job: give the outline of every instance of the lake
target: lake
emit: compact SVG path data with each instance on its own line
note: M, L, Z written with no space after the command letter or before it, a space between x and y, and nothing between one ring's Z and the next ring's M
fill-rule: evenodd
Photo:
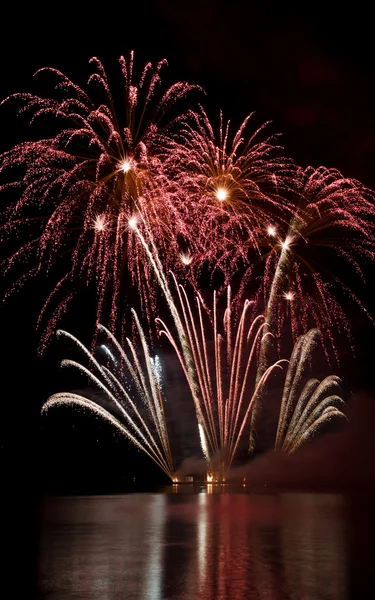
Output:
M53 497L44 499L39 510L40 518L32 547L35 553L25 572L27 540L18 539L19 556L16 577L12 576L14 596L18 581L27 578L27 588L23 587L23 597L47 600L191 600L238 600L242 599L291 600L374 598L373 577L373 532L372 503L363 495L348 497L337 494L300 493L254 494L241 487L176 485L156 493L137 493L124 495Z

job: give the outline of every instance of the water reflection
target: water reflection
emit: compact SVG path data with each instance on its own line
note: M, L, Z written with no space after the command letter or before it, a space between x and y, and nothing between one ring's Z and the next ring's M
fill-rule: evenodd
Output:
M307 494L253 495L246 493L229 493L228 488L202 488L199 493L182 493L174 489L172 493L101 497L68 498L49 500L44 508L45 520L40 545L38 584L40 598L57 599L82 598L96 600L116 599L169 600L232 600L265 598L271 600L331 599L343 600L347 597L344 501L340 496Z
M347 598L345 547L345 542L342 518L342 500L339 496L329 495L322 496L309 494L302 494L296 498L284 496L282 500L284 505L283 522L281 530L282 544L282 552L286 585L291 600L299 600L303 598Z

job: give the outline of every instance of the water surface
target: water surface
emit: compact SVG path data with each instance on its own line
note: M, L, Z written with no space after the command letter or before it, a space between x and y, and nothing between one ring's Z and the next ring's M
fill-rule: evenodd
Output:
M303 493L253 494L240 488L176 486L162 493L48 498L43 503L38 539L32 598L54 600L86 599L91 600L225 600L256 599L281 600L374 598L365 591L366 564L356 552L366 551L366 539L363 535L361 520L352 519L361 503L354 504L340 495Z

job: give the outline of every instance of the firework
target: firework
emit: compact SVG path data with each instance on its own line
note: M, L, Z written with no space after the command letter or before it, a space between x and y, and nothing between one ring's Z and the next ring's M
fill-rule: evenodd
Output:
M109 404L109 409L101 405L98 400L93 401L86 397L71 393L58 393L50 397L41 409L44 414L53 407L64 405L71 405L88 410L102 417L108 421L138 448L147 454L172 480L174 471L164 408L164 400L161 383L160 363L157 356L152 357L142 328L135 311L132 311L142 351L138 353L134 343L127 338L126 342L128 352L126 353L114 336L102 325L98 325L99 332L106 336L108 342L100 347L111 361L102 364L82 343L69 333L61 330L57 334L73 341L86 358L89 367L72 360L62 360L62 367L71 367L81 372L102 394L102 404Z
M293 340L309 328L312 319L314 325L325 333L325 337L338 359L335 342L336 334L342 332L350 336L349 322L335 293L341 289L365 311L359 299L345 282L341 267L346 271L351 267L353 274L364 280L364 275L360 261L367 259L373 260L375 253L374 201L373 193L357 181L344 178L338 170L322 168L310 168L297 170L294 184L295 192L294 213L287 228L283 222L273 226L270 236L271 250L265 258L263 284L258 297L259 302L266 305L266 331L272 331L279 340L285 319L290 319ZM264 339L260 362L260 375L268 361L268 348L271 341L269 337Z
M351 342L350 324L336 293L346 294L371 318L358 297L344 279L348 267L364 282L364 276L361 264L364 259L374 260L375 238L373 193L356 180L344 178L338 170L322 168L310 168L297 170L294 184L295 194L295 204L294 213L287 228L283 222L271 226L268 232L271 248L265 258L261 289L257 297L256 305L265 306L265 332L272 332L278 341L286 334L285 325L290 324L293 341L312 325L325 332L323 349L329 362L331 349L338 363L338 356L335 340L343 332ZM261 346L257 379L259 379L273 358L273 337L264 336ZM255 402L252 417L254 428L261 401L260 396ZM250 441L250 447L254 448L254 434Z
M42 349L79 288L89 283L96 292L96 319L115 331L125 320L124 298L133 293L145 318L153 324L159 285L172 317L176 335L160 320L164 333L172 343L187 378L195 408L200 442L211 471L217 458L221 478L229 468L250 420L250 446L253 450L256 421L268 376L281 361L275 362L284 338L295 340L312 326L324 331L326 356L338 356L334 338L343 333L350 338L350 327L339 295L345 293L365 310L342 273L340 262L364 280L363 260L374 259L375 229L374 194L355 180L345 178L337 170L322 168L299 169L283 156L276 136L266 134L268 123L251 132L253 116L249 115L235 133L221 115L217 134L203 108L172 117L169 109L195 87L180 81L164 91L161 87L161 70L167 61L146 65L139 78L134 77L133 52L128 59L120 58L123 98L120 111L105 70L97 58L90 59L94 70L83 89L54 68L39 71L57 84L49 97L18 93L7 99L20 103L19 111L33 122L43 118L48 127L54 121L51 137L21 143L0 156L0 171L8 180L0 189L19 199L5 210L2 237L11 244L27 230L31 237L4 263L6 273L22 262L32 263L31 270L16 281L10 291L17 289L31 276L45 270L55 282L37 323L44 326L41 342ZM114 373L124 364L143 400L157 436L157 440L136 404L121 383L120 372L116 376L81 345L96 375L77 363L65 360L64 365L80 367L114 404L115 415L99 405L95 411L107 417L170 475L173 471L162 411L160 372L157 358L151 356L138 318L134 312L134 327L143 348L146 377L141 373L134 346L127 340L132 358L128 358L106 328L109 343L101 348ZM330 416L341 414L335 406L339 397L326 395L337 379L311 380L298 399L296 390L314 333L298 341L287 378L291 387L284 390L276 447L293 450ZM253 303L240 301L252 275L261 264L262 281ZM54 395L45 406L66 402L93 409L93 401L73 394ZM207 308L198 289L207 274L206 284L218 281L211 311ZM183 283L189 279L197 293L194 307L173 274L176 291L170 289L171 272ZM219 319L218 298L225 289L229 295L224 317ZM54 264L64 265L56 283Z
M69 252L71 258L67 267L67 274L56 284L42 311L55 302L57 307L45 330L42 346L52 332L80 282L91 282L96 286L97 306L97 321L101 320L106 303L110 326L115 329L121 295L128 284L135 284L143 309L156 301L150 270L132 227L133 220L139 211L152 230L165 264L181 265L179 239L192 238L188 228L193 207L181 201L182 191L169 179L161 159L161 129L168 122L166 116L170 107L195 87L180 81L164 91L160 89L160 73L166 61L160 61L155 67L148 63L137 82L133 72L133 52L127 61L122 56L119 60L123 86L123 98L120 111L116 112L116 104L106 72L97 57L90 60L94 70L88 80L87 89L81 88L56 69L46 68L38 72L56 80L54 97L45 97L21 93L7 98L22 104L19 112L28 115L32 121L57 117L57 132L48 138L20 143L0 157L0 169L10 180L13 172L17 178L2 186L3 191L18 190L20 198L6 211L2 232L3 238L16 236L33 224L30 240L6 261L6 270L23 261L34 263L28 275L35 275L41 270L50 271L58 258ZM12 285L14 290L28 280L26 275ZM185 215L189 207L189 220Z
M320 337L319 330L313 329L306 334L301 336L295 344L286 376L281 405L275 444L275 449L285 451L289 453L293 452L308 440L313 437L322 426L333 419L346 417L338 408L345 404L341 397L334 393L340 386L341 382L339 378L332 375L327 377L322 381L315 379L308 380L301 391L301 381L312 351Z
M196 312L192 307L184 288L175 281L181 315L180 320L189 344L196 380L196 387L192 388L190 375L180 345L163 321L157 319L162 328L160 332L168 338L176 352L189 384L195 404L200 439L203 453L208 463L208 471L215 474L215 478L224 481L248 424L254 400L274 369L280 366L283 361L278 361L267 369L255 386L253 379L255 377L258 343L263 334L264 320L261 314L252 321L249 317L251 302L245 301L242 312L238 318L233 314L230 287L227 291L227 304L222 323L218 316L217 294L214 292L213 309L209 314L200 294L196 295ZM213 348L208 347L213 340Z
M218 133L215 132L204 109L200 107L198 112L188 111L187 115L179 119L179 127L173 137L165 139L166 155L165 159L170 172L183 189L188 191L189 197L204 206L206 214L204 221L205 233L200 252L194 258L195 262L209 263L214 271L221 270L228 280L233 272L233 266L241 263L250 268L249 249L259 251L259 237L263 235L264 227L269 221L270 212L282 220L288 212L288 203L279 192L287 186L291 171L291 162L280 156L280 147L276 144L277 136L265 134L268 122L253 132L250 128L253 115L246 117L239 129L232 135L230 129L230 121L225 121L221 112Z

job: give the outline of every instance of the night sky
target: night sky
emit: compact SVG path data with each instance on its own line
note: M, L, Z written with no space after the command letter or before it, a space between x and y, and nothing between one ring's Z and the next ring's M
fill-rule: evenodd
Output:
M362 9L358 3L333 15L315 3L297 10L282 2L277 10L268 4L192 0L188 3L159 1L146 3L119 3L117 7L96 9L90 3L76 11L68 3L51 5L50 12L45 13L30 3L21 9L16 3L8 6L1 33L1 96L36 89L32 76L39 67L54 66L82 85L90 73L88 61L95 54L112 74L116 74L118 56L134 49L138 66L166 57L169 63L166 82L182 79L201 85L207 93L203 103L211 116L216 116L221 107L237 126L248 113L255 110L260 122L272 120L274 132L281 132L286 153L302 165L338 167L345 175L357 178L370 187L375 185L374 157L375 153L375 73L373 58L373 22L370 8ZM67 489L83 478L89 488L95 480L105 487L113 478L113 473L123 471L134 452L95 423L88 429L86 417L67 414L54 418L50 428L39 420L40 407L50 394L65 387L58 369L59 350L53 345L41 359L36 357L37 337L35 326L37 315L48 292L48 287L39 282L27 285L23 291L10 299L0 312L2 339L2 416L0 428L0 451L6 474L13 481L26 481L29 488L49 482L53 488ZM358 374L353 373L354 386L371 391L371 375L374 353L370 345L375 333L363 316L355 313ZM20 126L14 113L9 110L0 112L1 134L0 147L3 151L27 136L27 130ZM374 317L372 294L368 288L362 296ZM77 307L77 322L84 320L86 311ZM135 460L145 469L149 466L138 456Z

